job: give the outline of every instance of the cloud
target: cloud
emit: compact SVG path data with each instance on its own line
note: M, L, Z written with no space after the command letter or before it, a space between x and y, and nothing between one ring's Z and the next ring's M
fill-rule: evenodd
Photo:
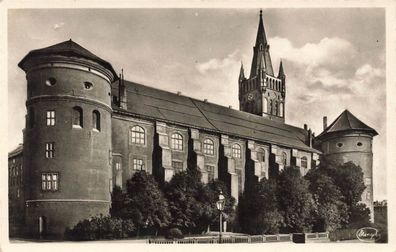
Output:
M59 22L61 23L56 23L53 25L53 29L56 30L60 29L66 24L63 22Z
M230 66L234 65L240 61L236 59L236 56L239 50L235 50L235 51L231 53L224 58L223 59L213 58L203 63L198 64L196 67L198 71L202 74L206 74L211 71L225 70L229 68Z

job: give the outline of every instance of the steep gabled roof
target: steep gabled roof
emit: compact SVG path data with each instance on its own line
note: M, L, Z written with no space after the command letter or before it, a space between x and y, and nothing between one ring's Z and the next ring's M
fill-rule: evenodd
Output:
M20 62L18 65L20 68L24 69L24 64L27 59L35 56L56 55L73 56L85 58L94 61L98 63L107 69L111 71L115 78L117 78L117 75L110 63L102 59L91 52L70 39L66 41L47 47L30 51Z
M357 131L363 131L371 134L374 136L379 134L372 128L368 126L357 118L352 113L347 110L346 110L340 114L335 120L335 121L328 126L319 136L318 134L318 138L321 138L326 135L332 133L338 132Z
M318 151L306 145L305 142L307 132L303 129L277 122L255 115L226 107L184 96L146 86L132 82L125 81L127 93L127 110L123 110L115 105L113 107L115 113L125 113L144 118L156 120L189 127L202 129L213 132L250 139L258 141L272 143L292 148L318 153ZM118 94L118 82L113 82L113 94Z

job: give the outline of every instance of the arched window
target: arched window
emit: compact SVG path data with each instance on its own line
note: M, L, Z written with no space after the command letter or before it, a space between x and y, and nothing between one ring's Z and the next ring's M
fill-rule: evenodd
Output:
M178 134L179 133L174 133L173 135L172 133L171 140L171 147L173 150L177 150L182 151L183 149L183 139L182 135Z
M278 115L278 103L276 100L274 103L274 115Z
M233 144L232 147L232 156L235 158L241 158L241 146L238 144Z
M203 145L203 150L204 154L213 155L214 155L214 142L210 139L205 139Z
M268 113L271 114L272 114L273 101L271 99L269 102L269 109Z
M132 127L131 130L131 142L135 144L145 144L145 131L142 127L135 125L137 126Z
M264 113L268 113L268 101L265 97L263 100L263 111Z
M101 117L99 111L95 110L94 110L92 114L93 129L95 129L99 131L101 130Z
M279 116L282 117L283 117L283 113L284 107L282 102L280 102L279 105Z
M306 158L305 156L301 158L301 167L303 168L307 168L308 166L307 156Z
M265 163L265 150L260 148L258 152L257 153L257 159L258 161L263 163L264 161Z
M287 164L287 154L284 152L282 152L282 157L281 155L282 159L281 161L282 163L285 167Z
M73 124L73 127L83 127L83 111L81 107L76 106L76 107L73 108L73 116L72 120Z

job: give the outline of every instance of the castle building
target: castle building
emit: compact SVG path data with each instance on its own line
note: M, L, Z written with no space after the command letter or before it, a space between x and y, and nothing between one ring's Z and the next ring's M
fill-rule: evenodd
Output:
M161 183L170 180L173 175L190 167L196 167L201 171L204 184L213 179L219 179L225 182L232 196L237 199L249 181L272 177L285 167L292 165L299 167L302 175L306 174L311 167L318 165L320 154L332 155L343 160L357 161L363 168L368 184L372 185L372 161L371 142L375 132L346 111L317 138L321 143L318 149L313 147L314 136L308 127L300 128L285 123L286 76L281 62L277 77L273 70L261 12L249 79L245 78L242 66L239 79L239 93L240 111L193 98L124 80L123 74L118 76L110 63L98 57L71 40L29 52L18 65L26 72L27 86L27 114L22 147L9 154L9 174L10 230L22 229L23 233L32 237L48 236L61 237L67 227L71 228L79 221L95 215L109 213L111 189L116 185L125 188L126 182L136 171L143 170L153 175ZM367 203L372 205L372 186L366 189ZM346 116L350 121L339 126L338 122ZM344 143L345 148L333 147L340 141ZM354 142L361 142L363 146L354 146ZM366 158L364 162L359 162L362 156Z

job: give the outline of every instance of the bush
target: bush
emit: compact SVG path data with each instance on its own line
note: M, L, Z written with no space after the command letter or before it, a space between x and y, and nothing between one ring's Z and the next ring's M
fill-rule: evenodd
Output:
M170 229L169 229L165 237L165 238L170 239L180 239L184 238L182 231L178 228L172 228Z
M88 240L111 239L118 239L123 238L135 230L133 223L129 220L123 220L119 218L114 218L107 216L99 215L101 216L94 217L80 221L71 229L67 228L65 231L65 239L68 240L81 241Z
M350 240L357 239L356 234L357 229L339 229L337 230L331 231L329 234L330 241L335 241Z

